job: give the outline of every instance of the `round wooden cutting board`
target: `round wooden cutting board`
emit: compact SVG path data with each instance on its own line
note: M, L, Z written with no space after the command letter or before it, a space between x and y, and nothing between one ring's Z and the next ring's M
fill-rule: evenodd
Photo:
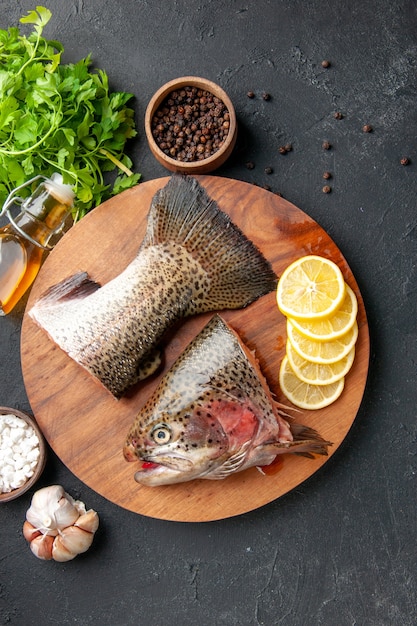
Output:
M244 513L275 500L304 481L320 468L329 457L318 457L312 460L287 454L282 456L272 472L265 475L253 468L219 481L199 480L173 485L150 488L137 484L134 479L137 464L124 461L122 449L126 435L137 413L172 363L213 315L207 314L184 321L166 343L164 370L141 384L118 402L99 383L49 340L48 336L32 321L27 312L46 289L71 274L85 269L96 282L105 283L118 274L136 254L145 232L148 210L154 193L168 182L167 177L140 184L109 200L86 216L65 235L46 260L32 289L23 322L21 348L23 375L29 400L36 419L51 447L72 472L92 489L116 504L143 515L168 520L197 522L221 519ZM369 335L363 301L352 272L337 246L320 226L295 206L272 193L247 183L213 176L196 176L209 194L255 244L271 262L278 276L294 259L307 254L317 254L330 258L339 265L347 282L355 292L359 303L358 321L359 334L354 365L346 378L345 388L340 398L328 408L295 414L298 421L317 429L324 438L333 442L328 455L334 454L351 427L361 402L367 377L369 357ZM279 367L285 352L286 322L276 306L275 293L270 293L243 310L220 312L225 320L239 333L250 349L254 349L271 388L278 400L285 402L278 385Z

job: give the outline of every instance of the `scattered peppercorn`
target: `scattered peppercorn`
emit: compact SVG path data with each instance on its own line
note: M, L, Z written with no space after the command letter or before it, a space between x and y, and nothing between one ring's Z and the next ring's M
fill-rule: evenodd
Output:
M332 175L331 174L329 171L325 171L323 174L323 179L330 179Z
M343 119L343 115L340 111L334 113L334 118L338 120L339 120Z
M271 99L271 95L269 93L265 92L262 95L263 100L268 101Z
M323 60L321 64L323 68L327 68L330 67L330 62L327 60Z
M255 166L255 164L251 161L250 161L246 163L246 168L250 170L253 170Z
M253 99L255 97L255 93L252 91L248 91L247 93L247 97L251 99Z
M287 143L284 147L285 147L286 152L288 152L292 151L292 145L291 143Z
M368 133L372 132L373 129L371 125L367 124L368 125L364 125L362 130L364 131L362 132Z
M285 146L280 146L279 149L279 153L282 154L286 154L287 152L287 150Z
M264 171L266 172L264 173L268 175L273 173L273 168L269 166L267 167L266 167Z
M400 160L401 165L405 166L409 164L410 162L409 158L408 157L405 157L401 158L401 162Z
M322 144L322 148L325 150L329 150L331 148L331 144L327 141L324 141Z
M327 194L331 192L331 187L327 185L322 188L323 193L326 193Z
M215 95L205 90L190 86L185 86L172 92L168 96L161 104L153 117L151 124L152 134L159 148L167 155L176 160L184 162L192 162L206 159L219 150L229 134L230 120L230 115L225 104Z

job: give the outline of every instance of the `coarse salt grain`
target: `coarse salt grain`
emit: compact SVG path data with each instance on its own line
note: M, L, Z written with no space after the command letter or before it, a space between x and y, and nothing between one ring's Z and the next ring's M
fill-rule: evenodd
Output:
M0 415L0 493L7 493L24 485L27 481L34 473L40 456L39 439L35 431L31 425L21 418L11 414Z

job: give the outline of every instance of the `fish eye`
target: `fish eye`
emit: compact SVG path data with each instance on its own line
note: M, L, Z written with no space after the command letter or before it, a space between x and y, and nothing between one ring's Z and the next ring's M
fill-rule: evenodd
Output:
M151 436L155 443L160 444L160 445L165 444L169 442L171 438L171 429L165 424L159 424L155 426L151 433Z

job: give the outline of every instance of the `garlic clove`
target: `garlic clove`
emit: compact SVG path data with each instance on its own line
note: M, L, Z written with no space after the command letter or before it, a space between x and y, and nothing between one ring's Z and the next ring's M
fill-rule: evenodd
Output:
M34 538L30 543L30 548L33 554L38 558L44 560L52 560L52 550L54 539L51 535L44 535L40 534L40 535Z
M65 553L65 549L67 551L75 557L75 556L88 550L92 543L94 535L76 526L69 526L63 530L55 540L54 543L54 547L61 552ZM53 556L55 559L55 554L53 550Z
M52 557L55 561L60 562L65 562L74 559L78 553L71 552L63 543L60 534L53 540L52 553Z
M34 527L31 523L26 520L23 525L23 535L28 542L30 542L36 537L42 534L41 533L41 532Z
M78 510L75 505L75 501L73 499L70 495L64 492L64 496L60 499L56 508L54 512L54 516L55 524L57 529L62 529L73 524L78 518L80 514Z
M82 529L91 533L95 533L98 528L99 524L99 518L97 512L91 509L84 514L80 516L77 520L74 525Z

